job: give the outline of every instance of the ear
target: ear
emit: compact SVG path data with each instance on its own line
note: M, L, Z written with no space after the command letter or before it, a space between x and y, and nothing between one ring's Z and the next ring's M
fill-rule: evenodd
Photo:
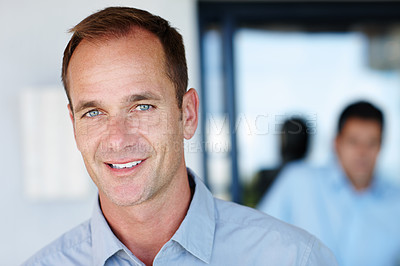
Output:
M198 95L195 89L192 88L186 92L183 98L182 110L183 116L183 129L184 139L188 139L192 138L197 128L198 122L198 117L199 99Z
M73 126L74 136L76 140L75 124L74 121L74 117L72 109L70 104L68 104L67 107L69 111L69 115Z

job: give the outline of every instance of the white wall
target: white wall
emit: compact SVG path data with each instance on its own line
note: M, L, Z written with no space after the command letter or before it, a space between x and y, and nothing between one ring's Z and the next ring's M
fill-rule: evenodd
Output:
M199 81L196 14L195 0L145 0L139 1L75 0L63 1L41 0L32 1L26 0L0 0L0 25L2 25L0 35L0 86L1 94L0 103L1 123L0 138L3 142L0 157L1 172L0 177L0 209L1 213L0 226L0 265L18 265L43 246L51 241L61 234L89 217L93 205L95 192L94 187L88 196L75 200L63 200L34 202L24 195L23 187L24 181L22 165L21 124L20 117L24 115L24 108L19 103L20 94L26 88L32 88L61 87L60 76L62 53L70 35L66 33L68 29L90 14L107 6L118 5L127 5L142 8L165 18L178 28L184 37L187 50L189 73L189 86L198 88ZM201 172L201 153L187 153L188 164L196 171ZM197 134L195 141L200 138Z

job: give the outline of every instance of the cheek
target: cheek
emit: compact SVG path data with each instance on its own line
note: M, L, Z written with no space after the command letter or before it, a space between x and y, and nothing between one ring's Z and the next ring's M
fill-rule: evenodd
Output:
M359 156L355 148L350 145L343 145L338 149L338 153L341 159L341 163L348 168L350 168L354 165L354 161L356 161Z
M101 134L101 130L98 128L92 128L88 125L78 124L75 128L75 135L77 146L79 150L82 154L86 154L91 152L91 151L95 149L96 145L100 140Z
M371 161L372 162L376 161L377 158L379 153L379 149L374 149L370 151L369 154L369 158Z
M152 146L161 153L167 153L174 157L179 157L179 153L183 150L183 135L182 128L180 125L179 121L175 119L176 120L166 120L161 123L158 127L153 129L150 134L146 136L152 144Z
M90 140L87 136L87 135L77 133L76 136L76 141L78 149L83 155L88 153L90 150Z
M169 121L168 115L164 112L152 113L148 112L150 113L146 113L138 115L133 115L129 116L125 122L124 127L125 131L130 134L140 133L143 135L152 135L156 133L166 132L168 129L168 119Z
M142 134L156 135L162 138L171 138L180 134L182 130L182 120L180 120L180 113L170 111L163 111L158 113L154 115L150 115L145 117L141 117L137 122L138 128Z
M77 146L80 152L82 153L86 150L83 144L87 141L87 131L85 128L78 124L75 124L75 138Z
M343 158L348 156L349 152L348 145L343 144L345 143L340 143L337 147L337 152L340 157L344 157Z

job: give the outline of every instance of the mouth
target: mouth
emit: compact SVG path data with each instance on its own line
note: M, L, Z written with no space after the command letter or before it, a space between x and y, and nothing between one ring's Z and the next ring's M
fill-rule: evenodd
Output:
M133 161L125 163L120 164L114 163L106 163L110 168L115 169L129 169L134 167L138 165L143 162L143 160L139 160L137 161Z

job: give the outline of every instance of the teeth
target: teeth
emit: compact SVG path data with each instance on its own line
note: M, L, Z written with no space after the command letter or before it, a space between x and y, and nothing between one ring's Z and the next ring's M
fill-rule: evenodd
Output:
M136 161L123 164L110 164L111 167L115 169L119 169L130 168L137 165L142 162L141 159L140 161Z

